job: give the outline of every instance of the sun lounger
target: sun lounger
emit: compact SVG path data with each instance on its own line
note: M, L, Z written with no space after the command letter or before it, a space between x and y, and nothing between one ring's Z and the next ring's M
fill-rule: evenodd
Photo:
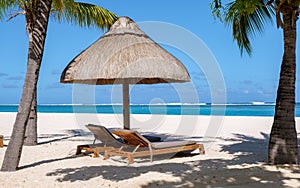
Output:
M200 153L203 154L205 153L203 144L198 144L194 141L190 141L182 140L178 141L152 142L152 143L136 131L120 129L116 129L111 132L123 139L126 144L130 146L135 146L134 150L129 150L122 147L118 149L105 150L104 159L108 159L111 156L116 156L127 157L129 165L130 164L134 163L134 158L137 157L150 156L151 163L153 159L153 155L158 155L162 154L175 153L185 151L192 151L199 148Z
M124 144L122 140L120 139L115 138L112 134L105 126L89 124L85 126L92 132L94 136L94 140L92 144L78 145L77 148L76 155L82 154L82 150L83 150L94 153L94 157L99 157L99 153L104 153L105 150L113 149L118 148L116 149L127 147L131 147L125 144ZM157 142L161 141L161 138L156 136L151 136L147 135L146 138L152 142ZM101 141L101 143L96 143L97 140Z
M77 146L77 148L76 155L81 154L82 150L84 150L95 153L94 154L94 157L99 157L99 153L103 152L103 154L105 150L124 147L124 142L123 144L120 140L116 139L106 127L99 125L98 125L89 124L85 126L93 133L95 140L94 138L93 144L87 145L81 145ZM96 144L96 140L102 141L101 142Z

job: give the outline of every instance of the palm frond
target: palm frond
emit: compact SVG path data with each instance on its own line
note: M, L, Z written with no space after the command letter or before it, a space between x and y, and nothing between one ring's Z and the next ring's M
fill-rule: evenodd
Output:
M61 13L63 11L64 7L64 1L62 0L52 0L52 12ZM67 3L70 1L65 1L65 3Z
M12 9L16 8L18 4L18 1L12 0L0 0L0 20L3 20L7 15L9 10Z
M210 7L212 11L212 14L216 20L217 17L220 21L224 21L222 19L222 12L224 7L222 5L222 1L220 0L214 0L210 3Z
M235 41L236 40L242 55L245 50L250 56L252 51L251 43L249 38L256 35L257 33L261 34L267 22L273 22L272 17L275 14L273 6L265 6L266 1L260 0L235 0L235 1L227 4L225 9L225 23L232 28L233 36Z
M52 14L55 19L59 21L64 21L84 27L90 27L95 26L100 28L104 30L110 27L117 19L117 15L101 7L87 3L75 2L72 0L55 0L53 1L52 10Z

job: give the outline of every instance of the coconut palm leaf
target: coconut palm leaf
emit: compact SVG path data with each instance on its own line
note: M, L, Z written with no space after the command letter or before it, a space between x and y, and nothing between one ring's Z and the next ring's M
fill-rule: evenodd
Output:
M221 22L222 20L222 15L221 10L223 11L222 1L220 0L214 0L210 3L210 7L212 11L212 15L216 18L220 19Z
M0 0L0 20L4 19L7 14L8 14L8 10L15 9L17 6L14 0L8 1L10 0Z
M265 2L261 0L237 0L226 5L225 10L226 14L225 18L225 22L228 26L232 27L233 36L237 43L241 51L241 55L245 50L250 56L252 51L251 43L249 38L254 36L258 33L261 34L265 26L269 22L273 23L272 17L275 13L273 6L265 6Z
M95 26L100 28L103 30L110 27L117 19L117 15L116 15L105 9L101 7L87 3L75 2L72 0L54 0L52 4L52 14L53 18L61 22L63 21L74 24L84 27L88 27Z

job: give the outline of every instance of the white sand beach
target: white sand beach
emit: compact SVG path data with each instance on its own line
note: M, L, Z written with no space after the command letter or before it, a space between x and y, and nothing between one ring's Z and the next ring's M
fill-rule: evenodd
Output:
M170 139L171 135L183 135L204 144L206 151L205 155L168 156L154 157L154 162L150 163L148 159L138 159L134 164L128 165L125 159L113 157L108 160L103 160L103 155L98 158L93 158L89 155L83 155L75 156L76 145L92 143L93 137L83 125L90 123L101 124L111 128L116 127L121 128L121 115L103 114L97 114L38 113L39 145L34 147L24 146L19 170L15 172L0 172L1 187L126 187L134 188L139 187L246 187L300 187L300 169L299 165L285 166L270 166L266 164L267 156L268 139L272 124L272 117L238 117L184 116L170 115L166 116L158 115L132 115L132 128L142 132L154 132L161 135L165 140ZM8 143L16 113L0 113L0 134L4 136L4 145ZM7 147L0 148L0 160L1 164ZM297 131L300 132L300 118L296 118Z

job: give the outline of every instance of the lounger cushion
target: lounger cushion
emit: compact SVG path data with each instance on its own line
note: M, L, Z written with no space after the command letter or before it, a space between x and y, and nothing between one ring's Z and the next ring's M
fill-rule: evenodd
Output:
M194 141L178 140L174 141L169 141L157 142L153 142L152 141L151 146L156 149L166 148L179 146L183 146L192 144L196 144L196 142Z
M142 135L151 142L161 142L162 141L161 137L157 136L147 135Z

